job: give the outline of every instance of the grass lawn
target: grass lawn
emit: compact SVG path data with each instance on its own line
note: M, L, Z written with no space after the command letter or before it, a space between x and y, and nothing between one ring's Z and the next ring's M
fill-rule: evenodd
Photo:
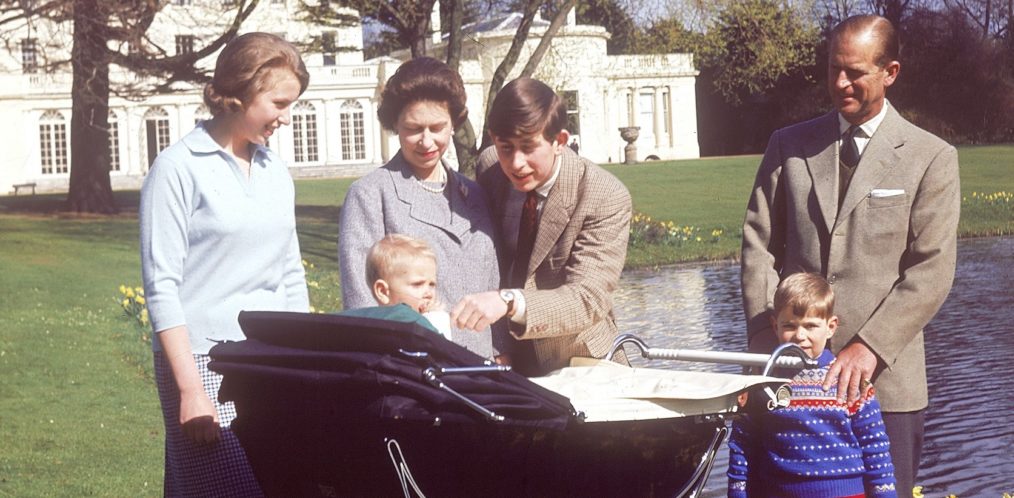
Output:
M160 496L162 475L162 421L156 393L149 374L150 355L138 329L119 309L119 286L140 284L136 214L137 192L117 192L117 198L125 213L112 217L73 216L56 213L63 195L0 197L0 403L0 496ZM736 257L743 213L759 155L695 160L606 166L630 188L642 228L674 232L669 244L634 244L627 264L647 265L686 260ZM341 202L351 179L297 181L297 212L300 236L314 306L323 310L335 309L340 301L336 268L337 220ZM1014 146L961 147L963 207L961 234L1014 234Z

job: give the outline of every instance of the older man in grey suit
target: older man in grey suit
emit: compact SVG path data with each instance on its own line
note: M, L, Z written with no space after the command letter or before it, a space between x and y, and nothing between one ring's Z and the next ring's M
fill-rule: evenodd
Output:
M495 145L482 152L477 169L478 181L490 197L494 222L500 231L497 241L501 258L501 280L506 288L467 296L452 310L451 317L460 328L480 328L507 315L511 333L517 340L511 353L516 369L528 375L538 375L567 365L573 356L603 356L617 334L611 293L617 286L625 260L632 206L628 190L614 176L573 152L568 146L566 104L545 83L521 77L502 88L489 111L489 128Z
M960 199L957 153L952 146L903 119L885 99L886 89L894 83L900 71L897 36L890 22L878 16L855 16L844 21L831 32L828 68L829 92L837 110L818 118L774 132L760 166L745 217L742 253L742 288L751 350L767 351L776 343L768 321L774 290L781 279L796 272L821 272L835 288L840 328L830 344L839 357L823 383L826 388L837 382L840 396L855 400L861 384L873 381L883 408L900 495L907 496L915 482L922 445L923 413L928 403L923 330L947 296L954 275Z

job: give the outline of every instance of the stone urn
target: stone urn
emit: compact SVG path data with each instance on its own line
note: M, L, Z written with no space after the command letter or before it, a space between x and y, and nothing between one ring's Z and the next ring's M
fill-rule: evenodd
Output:
M637 139L639 135L639 131L640 127L636 126L630 126L626 127L620 127L619 130L621 137L627 144L624 149L624 164L633 164L637 162L637 151L634 143Z

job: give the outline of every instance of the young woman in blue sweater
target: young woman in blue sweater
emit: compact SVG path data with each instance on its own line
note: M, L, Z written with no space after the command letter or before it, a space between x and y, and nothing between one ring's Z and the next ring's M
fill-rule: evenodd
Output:
M218 56L213 79L205 88L204 99L213 116L160 154L150 168L141 192L140 217L142 277L155 337L153 343L156 380L165 421L165 496L257 496L261 494L240 444L229 428L236 411L232 403L220 404L217 397L221 376L207 369L209 350L215 343L245 338L236 318L241 310L308 311L308 296L295 228L293 182L283 161L266 144L278 127L290 123L290 107L307 87L309 76L296 48L276 35L249 32L231 41Z
M769 412L747 414L734 422L729 444L728 496L733 497L825 498L862 497L897 497L888 440L873 387L865 382L862 397L851 406L838 401L836 389L822 390L822 381L835 356L825 346L839 324L834 312L834 292L823 276L812 273L796 273L782 281L775 293L773 327L780 343L794 342L819 363L817 368L802 371L790 382L791 398L789 407Z

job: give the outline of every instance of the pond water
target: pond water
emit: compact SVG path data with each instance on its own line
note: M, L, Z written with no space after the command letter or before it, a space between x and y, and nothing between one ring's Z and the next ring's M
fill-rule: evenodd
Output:
M947 302L926 329L926 341L930 405L927 411L924 452L917 484L924 486L924 496L997 497L1014 491L1014 424L1008 418L1014 411L1014 383L1005 377L1014 349L1014 237L963 240L959 244L957 274ZM713 264L698 266L678 266L624 272L615 301L620 332L638 334L651 347L736 351L745 351L745 327L742 315L738 264ZM638 358L632 361L638 366L738 373L739 367L678 362L648 361ZM705 491L705 497L725 496L727 452L723 445Z

